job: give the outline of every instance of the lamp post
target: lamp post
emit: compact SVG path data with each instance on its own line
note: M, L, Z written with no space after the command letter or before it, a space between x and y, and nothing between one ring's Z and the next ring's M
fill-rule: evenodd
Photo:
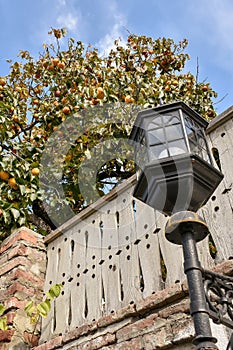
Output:
M145 203L169 216L165 232L167 240L175 244L182 245L184 257L184 270L187 276L190 299L190 312L194 322L196 336L193 342L198 349L218 349L216 345L217 339L212 336L209 319L210 316L216 321L220 322L233 329L233 278L220 275L202 268L198 258L196 242L203 240L209 233L206 223L196 212L201 206L205 204L221 181L223 176L220 171L216 169L205 136L205 132L208 122L186 104L179 101L172 103L141 111L138 114L129 139L135 148L135 161L138 167L138 180L132 195ZM213 303L209 294L215 293L215 300ZM233 349L232 339L227 350Z

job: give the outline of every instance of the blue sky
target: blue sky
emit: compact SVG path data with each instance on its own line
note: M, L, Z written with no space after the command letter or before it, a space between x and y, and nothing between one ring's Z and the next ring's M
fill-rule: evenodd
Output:
M199 63L199 81L208 80L219 95L217 101L227 95L223 101L215 105L219 114L233 104L233 93L232 89L233 73L233 0L145 0L141 1L137 0L41 0L37 1L27 0L0 0L0 21L1 25L0 38L0 76L8 74L8 66L5 62L6 59L17 60L17 55L20 49L30 51L35 57L42 49L42 44L48 42L49 38L47 34L51 27L59 28L66 27L68 31L68 35L99 48L102 52L108 50L115 39L127 37L127 30L134 34L151 36L155 38L163 36L172 38L177 41L187 38L189 42L187 50L191 57L186 69L196 75L197 56Z

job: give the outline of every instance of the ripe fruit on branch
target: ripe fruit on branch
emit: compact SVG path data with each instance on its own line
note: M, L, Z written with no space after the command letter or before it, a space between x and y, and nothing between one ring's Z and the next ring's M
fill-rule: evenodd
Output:
M133 103L134 102L134 98L132 96L128 95L125 97L125 102L128 103Z
M8 185L14 189L17 189L18 187L17 183L14 177L12 179L11 177L8 181Z
M67 106L66 105L63 109L63 113L67 115L71 113L69 112L71 112L69 107Z
M0 179L6 181L9 179L9 174L5 171L0 171Z
M36 167L31 170L32 175L37 176L38 176L40 171L39 172L39 168Z
M208 86L206 85L205 84L202 88L203 91L208 91Z
M99 99L103 99L104 97L104 91L102 87L98 87L97 90L97 98Z

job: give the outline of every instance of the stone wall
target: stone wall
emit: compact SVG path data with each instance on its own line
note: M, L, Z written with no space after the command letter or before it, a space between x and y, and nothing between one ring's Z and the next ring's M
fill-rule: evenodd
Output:
M31 325L23 310L28 301L32 300L36 301L41 301L43 294L44 279L46 267L46 252L42 236L26 228L21 228L4 240L0 246L0 303L4 305L6 309L6 313L9 329L6 331L0 331L0 350L11 349L19 350L27 348L27 343L32 341L34 345L38 342L39 334L32 336L34 325Z

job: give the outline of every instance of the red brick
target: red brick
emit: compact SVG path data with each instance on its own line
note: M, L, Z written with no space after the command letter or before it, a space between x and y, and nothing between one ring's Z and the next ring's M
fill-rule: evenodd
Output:
M10 250L7 255L8 255L8 260L12 259L13 257L20 256L26 256L27 254L27 246L23 245L25 244L20 243L20 244Z
M94 331L97 330L97 324L96 322L92 322L92 323L85 324L63 335L63 342L66 343L71 341L72 340L77 339L81 336L86 335L89 333Z
M176 284L163 290L159 291L152 295L148 297L137 302L136 303L136 308L137 312L142 313L146 312L155 308L161 307L172 302L181 298L185 295L184 291L182 289L182 285L179 283Z
M38 345L39 337L40 336L29 333L25 331L23 335L24 337L24 339L26 343L32 345L30 346L34 346L34 347Z
M21 230L17 232L9 237L8 239L3 242L0 248L0 254L7 250L8 249L16 242L22 240L32 243L33 245L37 245L38 241L38 239L34 233L29 231L23 230Z
M97 321L98 325L99 328L108 326L109 325L120 321L126 318L136 314L135 305L133 304L134 305L129 305L109 315L102 317Z
M32 264L31 263L26 257L20 257L22 256L18 257L17 257L8 262L0 268L0 276L1 276L5 274L12 270L14 268L20 265L23 266L28 267L26 268L31 268Z
M172 315L178 313L188 313L189 311L190 300L184 299L186 300L181 300L183 301L178 304L172 305L160 311L159 312L159 317L163 318L167 318Z
M12 329L10 330L8 330L4 331L0 330L0 342L6 341L4 342L10 342L11 339L14 333L14 330Z
M166 324L166 320L159 318L157 313L155 313L146 318L141 319L131 324L126 326L118 331L117 330L116 336L118 341L123 341L138 337L146 333L154 331L162 327Z
M8 325L12 325L15 317L16 316L16 312L10 312L6 315L7 317L7 323Z
M35 289L33 288L26 287L18 282L17 281L15 282L8 288L7 293L8 296L15 294L17 292L21 292L25 293L25 294L30 296L35 294Z
M40 278L34 275L29 271L25 271L19 268L17 269L15 269L12 273L8 275L8 278L9 282L13 280L18 280L19 283L22 279L22 281L27 282L27 285L32 285L34 286L43 288L44 284L44 279L42 278Z
M45 343L35 347L33 350L50 350L55 349L61 346L63 342L62 341L62 336L59 336Z
M19 309L23 309L26 305L28 301L27 300L23 301L19 301L16 297L13 297L5 301L4 305L7 311L8 310L14 308Z
M78 347L79 350L95 350L100 349L104 346L110 345L116 342L116 339L115 334L108 333L104 335L103 335L89 341L82 344L79 344ZM76 345L73 349L77 349ZM70 348L72 349L72 347Z

